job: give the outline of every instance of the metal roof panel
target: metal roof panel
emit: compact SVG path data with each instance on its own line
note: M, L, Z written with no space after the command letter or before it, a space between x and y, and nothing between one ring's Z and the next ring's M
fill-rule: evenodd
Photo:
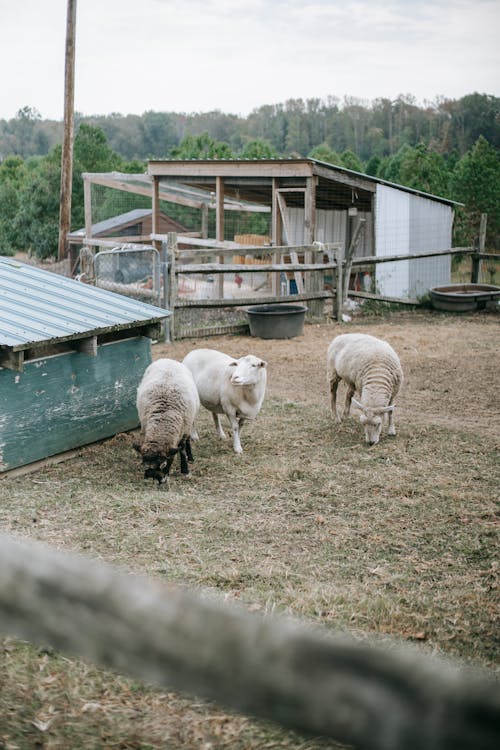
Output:
M19 262L12 258L0 256L0 346L22 348L31 344L64 339L71 339L95 335L101 331L118 330L127 327L135 327L167 318L171 313L158 307L112 292L85 284L33 266Z

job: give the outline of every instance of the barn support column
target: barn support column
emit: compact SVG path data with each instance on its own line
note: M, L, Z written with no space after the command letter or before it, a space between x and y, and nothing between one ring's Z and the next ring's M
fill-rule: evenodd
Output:
M272 203L271 210L272 214L271 218L272 222L272 244L279 247L282 243L282 238L283 224L278 202L279 179L272 177ZM271 273L271 292L272 296L278 296L280 293L280 273ZM278 255L273 253L272 258L272 263L275 264L279 262Z
M223 242L224 240L224 183L222 177L216 176L216 240ZM219 274L215 283L215 297L220 299L224 298L224 274ZM217 263L224 263L224 256L217 256Z
M153 177L152 190L152 234L155 235L160 233L160 217L159 194L159 177ZM152 244L158 252L161 250L161 242L155 239Z
M312 245L315 239L316 227L316 193L317 177L313 176L306 179L306 187L304 203L304 243L307 245ZM305 284L306 291L321 291L324 285L322 272L312 272L306 275ZM323 302L320 300L310 300L308 304L311 318L320 318L323 313ZM305 263L309 263L319 261L318 253L314 253L314 257L312 251L306 251L304 259Z

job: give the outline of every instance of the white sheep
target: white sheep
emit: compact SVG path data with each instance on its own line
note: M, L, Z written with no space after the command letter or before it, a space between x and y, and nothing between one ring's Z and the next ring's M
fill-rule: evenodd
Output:
M212 413L216 429L220 438L226 437L220 421L220 414L226 414L232 430L233 448L236 453L242 453L240 432L245 420L255 419L260 411L265 393L267 378L267 362L252 355L247 355L237 359L219 351L208 349L198 349L191 351L182 361L191 371L198 390L201 404Z
M177 452L180 456L181 472L185 476L189 473L188 462L193 460L190 441L192 432L194 438L194 424L200 405L197 389L190 371L180 362L170 359L159 359L147 367L138 388L136 405L141 425L141 442L134 446L141 455L145 470L144 477L156 479L160 485L167 481L171 465Z
M403 373L398 355L387 342L367 334L351 333L337 336L329 345L327 356L327 378L330 385L332 414L336 414L336 397L338 385L342 379L348 386L344 411L342 416L336 416L339 422L349 414L351 401L361 410L360 420L364 427L366 442L370 445L378 444L384 417L389 416L388 435L395 435L394 414L394 401L403 382ZM360 393L360 402L353 398L355 392Z

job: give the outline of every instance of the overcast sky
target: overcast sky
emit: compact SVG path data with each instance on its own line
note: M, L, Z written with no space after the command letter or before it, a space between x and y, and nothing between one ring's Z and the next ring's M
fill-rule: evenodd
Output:
M255 108L296 98L354 97L369 102L380 97L395 99L399 94L412 94L420 105L441 96L455 99L475 91L500 96L499 32L500 28L500 0L206 0L77 0L75 110L84 114L141 113L146 111L205 112L216 110L245 116ZM63 119L66 0L0 0L0 118L10 119L23 106L33 107L45 118Z

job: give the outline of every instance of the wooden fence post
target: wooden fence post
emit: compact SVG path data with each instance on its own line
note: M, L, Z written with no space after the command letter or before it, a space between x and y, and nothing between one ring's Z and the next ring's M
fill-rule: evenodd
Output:
M487 213L482 213L480 220L478 247L478 253L485 253L487 221ZM471 283L478 283L480 278L481 260L477 255L472 255L471 279Z
M177 241L177 234L173 232L167 233L167 263L169 260L170 266L170 274L168 279L169 285L169 302L171 314L168 319L169 329L169 340L174 342L175 336L175 308L177 297L176 257L178 252Z
M311 735L324 735L363 750L496 750L500 745L500 688L493 672L474 675L445 660L432 657L414 649L381 648L274 616L252 615L240 607L126 572L121 572L103 563L31 543L22 543L0 533L0 632L70 653L109 668L173 689L193 693L245 713L269 719Z

